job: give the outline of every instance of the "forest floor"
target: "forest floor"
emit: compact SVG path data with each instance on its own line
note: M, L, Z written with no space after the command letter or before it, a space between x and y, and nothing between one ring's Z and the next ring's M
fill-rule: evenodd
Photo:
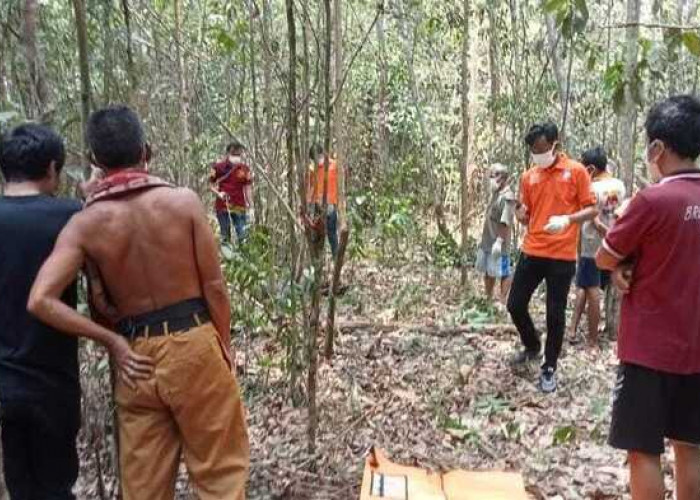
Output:
M263 391L250 399L249 420L252 449L250 499L358 499L365 456L372 445L384 449L394 461L445 470L455 468L521 471L532 499L607 499L628 498L624 455L606 446L615 369L614 343L604 340L599 351L566 342L559 370L559 390L553 395L543 395L536 389L537 365L515 374L506 361L519 344L506 314L474 300L461 301L458 271L435 270L417 264L387 269L370 263L352 266L345 274L351 288L343 298L339 314L341 329L334 358L320 367L318 402L321 416L315 455L307 453L307 409L291 407L283 391ZM255 340L253 350L268 359L283 356L270 339ZM544 321L543 297L533 299L533 317ZM281 371L267 368L264 376L270 386L280 381ZM456 334L452 326L467 323L475 328ZM371 324L393 324L391 328L373 328ZM343 331L342 324L353 326Z
M340 301L338 320L341 330L332 362L322 361L318 379L319 428L315 455L307 452L307 408L292 405L281 366L285 355L279 341L267 335L236 339L238 364L247 367L239 378L247 399L251 445L250 500L289 499L358 500L365 458L372 445L383 449L394 461L444 470L456 468L521 471L532 499L629 499L624 455L606 445L616 361L613 342L604 339L600 351L566 342L559 369L559 391L550 395L541 394L536 387L538 366L514 373L506 360L520 344L506 313L460 292L458 271L416 264L379 266L374 260L350 264L344 272L344 282L350 286ZM97 498L95 462L83 435L79 498ZM545 319L541 289L532 301L532 313L539 327ZM178 500L192 499L184 471L178 483ZM106 473L106 498L113 498L115 477ZM457 334L455 325L468 325Z

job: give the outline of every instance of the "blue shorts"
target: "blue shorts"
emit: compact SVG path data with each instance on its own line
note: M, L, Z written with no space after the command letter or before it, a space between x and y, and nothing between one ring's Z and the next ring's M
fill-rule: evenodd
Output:
M597 266L594 258L586 257L580 257L578 262L576 278L576 286L579 288L592 288L596 287L606 289L610 281L610 273L606 271L601 271Z
M497 259L492 259L490 252L487 252L482 249L479 249L477 254L476 265L476 270L480 273L488 276L492 278L496 278L501 279L509 277L511 273L510 266L510 258L508 254L503 254Z

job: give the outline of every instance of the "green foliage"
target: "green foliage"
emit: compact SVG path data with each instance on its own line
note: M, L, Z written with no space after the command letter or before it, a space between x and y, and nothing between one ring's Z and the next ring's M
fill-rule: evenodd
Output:
M561 426L556 428L553 435L553 445L556 446L567 445L572 443L576 440L578 431L574 425L567 425L565 426Z
M696 33L691 31L687 31L682 34L682 41L683 43L690 53L697 57L700 57L700 36Z

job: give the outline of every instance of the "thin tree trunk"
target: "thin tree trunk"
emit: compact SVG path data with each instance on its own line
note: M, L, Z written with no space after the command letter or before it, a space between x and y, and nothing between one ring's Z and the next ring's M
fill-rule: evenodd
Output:
M308 16L305 16L301 26L302 30L303 46L302 75L302 95L304 99L302 107L303 120L302 125L302 136L300 142L301 155L300 159L299 180L301 201L302 205L306 203L304 192L306 185L305 181L306 167L310 145L310 109L312 96L311 93L311 70L310 59L309 36L309 31L311 31L310 20ZM308 14L308 0L304 0L305 4L305 10Z
M562 120L561 131L561 140L565 141L566 136L568 115L570 114L570 102L572 70L574 59L572 50L574 41L573 36L568 39L569 45L569 54L568 67L566 81L566 87Z
M635 134L637 115L637 105L634 99L633 90L631 85L636 79L638 51L639 28L638 24L640 18L641 0L627 0L627 11L626 22L631 26L626 28L625 49L625 78L624 99L620 127L620 153L623 172L623 179L629 193L632 192L634 180L635 160Z
M73 0L78 45L81 89L81 118L82 130L81 137L82 151L86 151L85 133L90 111L92 107L91 86L90 72L88 56L88 48L87 27L86 10L84 0ZM88 166L85 155L80 155L81 166L87 170Z
M346 213L346 191L344 169L344 164L346 156L346 134L344 101L342 93L344 66L344 49L342 0L334 0L334 13L333 28L335 44L335 92L334 109L337 179L338 184L337 188L338 202L337 207L339 234L339 243L333 269L332 281L329 293L329 306L326 337L325 352L325 357L329 359L333 356L335 334L336 294L338 293L349 235Z
M386 49L384 20L386 15L382 12L378 20L376 27L378 46L378 111L377 134L377 141L378 159L381 167L385 169L389 168L388 136L387 121L388 112L387 95L387 84L388 80L387 73Z
M608 147L608 123L610 120L610 114L607 110L603 112L605 116L603 122L603 147L608 148L608 152L611 150ZM606 53L606 64L605 68L606 74L609 69L610 65L611 43L611 29L610 26L607 30ZM612 21L613 0L608 0L607 16L606 18L610 21Z
M323 187L323 198L319 215L320 223L320 231L317 231L315 244L311 244L311 255L314 271L314 279L311 315L311 328L312 334L309 339L309 375L308 379L309 401L309 422L308 433L310 454L315 452L317 430L318 425L317 390L318 353L317 343L320 331L320 317L321 285L324 275L324 247L326 231L327 193L331 140L332 109L331 104L331 67L332 31L331 0L324 0L324 53L323 76L324 142L325 157Z
M131 19L131 13L129 5L129 0L123 0L121 2L124 19L126 35L127 76L129 84L128 97L127 101L133 103L134 98L138 87L138 79L134 57L133 50Z
M263 52L263 57L262 61L263 67L263 86L264 90L263 101L263 119L264 123L263 128L264 132L263 137L265 148L272 148L273 144L272 132L273 118L273 110L272 75L272 58L270 38L272 18L271 0L262 0L263 9L262 24Z
M49 91L46 81L42 55L37 40L39 0L24 0L23 9L23 27L22 40L23 50L27 67L27 73L29 80L27 92L29 105L27 111L30 118L40 118L48 112Z
M182 33L182 19L181 4L182 0L173 0L174 10L174 19L175 23L174 30L174 37L176 54L176 65L178 84L179 113L181 149L180 150L181 160L184 161L186 154L186 148L190 140L189 115L189 102L187 84L186 66L183 60Z
M460 217L461 239L461 287L466 288L468 281L468 268L467 263L469 224L469 216L468 212L469 202L469 185L468 178L469 156L470 124L469 101L470 81L469 58L470 42L469 38L470 10L470 0L463 0L463 23L461 63L461 89L462 135L462 153L460 173L460 192L461 204Z
M497 102L500 95L500 86L501 88L499 61L497 33L498 33L498 27L496 22L495 7L494 2L487 2L486 8L489 21L489 32L488 37L489 41L488 50L490 81L490 102L491 128L492 140L495 141L497 136L498 113L496 107ZM465 23L469 22L465 20Z
M103 37L104 62L103 71L103 94L102 99L104 103L110 103L112 100L112 91L114 83L113 65L114 63L113 44L112 11L113 5L112 0L102 0L102 12L103 16L102 23L104 32Z
M296 164L299 154L297 148L298 113L297 108L296 79L296 26L294 14L294 0L286 0L286 11L288 34L289 60L288 73L287 120L286 143L287 167L287 187L288 203L290 207L294 207L294 196L296 179ZM294 276L294 267L299 254L296 234L295 221L290 217L288 221L288 229L291 245L291 276Z
M252 104L253 139L252 144L253 161L258 162L261 157L259 148L260 140L260 133L259 110L257 90L257 75L256 52L255 27L255 19L259 14L255 4L251 2L250 11L249 51L250 71L250 77ZM262 207L260 189L255 189L252 202L253 206L258 208L263 224L269 219L270 204L266 204L265 212L259 209ZM270 174L267 168L269 166L264 163L263 167L268 175Z
M548 41L549 49L551 53L551 59L558 90L562 113L566 107L566 87L565 80L562 68L562 64L558 50L561 34L557 32L557 29L554 18L549 14L545 14L546 20L547 37Z

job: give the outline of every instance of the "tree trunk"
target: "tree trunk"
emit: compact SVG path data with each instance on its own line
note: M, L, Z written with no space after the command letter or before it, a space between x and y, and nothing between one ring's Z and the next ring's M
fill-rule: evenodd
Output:
M126 36L127 75L129 84L128 97L127 101L132 104L138 87L138 79L133 51L132 31L131 24L131 14L129 4L129 0L122 0L122 9L124 17Z
M633 193L636 149L635 139L636 135L637 107L633 94L631 84L635 83L636 76L638 49L639 27L641 0L627 0L626 30L625 53L625 77L624 102L619 124L619 145L622 176L628 193ZM616 334L618 329L620 300L619 295L614 289L607 292L605 307L606 311L606 332L612 339Z
M90 72L88 56L88 48L87 25L85 0L73 0L73 5L75 17L78 46L81 88L81 143L83 152L87 150L85 134L87 123L92 106L91 87ZM85 169L89 167L85 155L80 155L81 166Z
M113 65L114 63L113 44L112 11L113 5L111 0L102 0L102 11L103 17L102 21L104 33L103 38L104 61L103 68L103 90L102 101L109 104L112 100L112 91L114 83Z
M24 0L23 9L23 27L22 40L23 50L27 67L27 74L29 79L27 91L28 103L27 115L31 118L40 118L48 112L49 91L45 77L45 73L42 55L37 40L39 0Z
M554 18L549 14L545 14L546 20L547 36L549 48L551 55L550 57L557 85L562 113L566 107L566 84L561 61L558 50L558 46L560 42L561 34L557 32L557 29Z
M468 271L467 260L469 224L468 210L469 202L469 184L468 180L470 125L469 102L470 81L469 58L470 42L469 38L470 10L470 0L463 0L463 23L461 63L461 94L462 130L462 149L460 175L460 192L461 204L460 217L461 239L461 287L466 288L468 281Z
M624 100L621 116L620 127L620 157L624 183L629 193L633 193L635 164L635 134L637 115L637 106L633 93L633 85L637 84L636 79L638 51L639 27L641 0L627 0L627 10L626 23L631 26L626 28L625 47L625 77Z
M487 11L489 22L489 44L488 49L490 82L490 105L492 141L496 141L497 133L498 115L496 107L497 101L500 95L500 86L501 88L499 61L497 32L498 34L494 2L487 2ZM464 23L469 23L466 19Z
M250 10L249 24L250 28L249 33L249 49L250 77L252 104L252 120L253 124L252 137L252 150L253 162L259 162L261 157L259 148L260 138L259 108L258 104L257 85L256 43L255 36L255 19L259 15L255 3L251 3ZM266 204L266 211L261 210L262 206L260 193L260 189L256 189L253 196L252 205L258 209L263 224L269 219L270 213L269 214L270 204ZM261 165L269 175L266 164Z
M174 0L174 34L177 78L178 82L179 114L180 138L180 151L181 161L185 160L187 146L190 140L189 115L189 102L187 84L186 68L183 59L182 34L182 19L181 4L182 0Z
M263 140L265 148L269 149L273 147L272 129L273 121L273 108L274 110L272 87L272 60L273 56L271 50L270 35L273 16L270 0L263 0L262 32L263 44L263 57L262 61L263 67L263 86L264 90L263 103L263 119L264 123L263 128Z
M296 85L297 80L296 73L297 58L296 53L296 27L294 13L294 0L286 0L286 11L288 34L289 60L288 73L287 120L286 143L287 169L287 192L289 206L294 208L294 186L297 181L296 172L296 163L299 158L297 134L298 126L297 96ZM295 221L290 217L288 221L288 228L291 245L291 275L294 276L294 267L299 254L296 234Z
M342 93L344 65L344 49L342 0L334 0L334 14L333 25L335 56L335 96L334 113L336 154L338 206L337 204L339 236L339 244L333 270L332 281L329 293L329 307L327 325L325 352L325 357L329 359L333 356L335 332L336 298L340 283L349 234L346 213L346 192L344 163L346 158L346 131L344 101Z
M388 108L387 99L387 84L388 80L387 71L385 33L384 20L386 15L382 12L379 17L376 28L378 45L378 56L377 60L378 66L378 110L377 133L377 144L378 158L381 168L385 169L389 168L388 134L387 123Z

